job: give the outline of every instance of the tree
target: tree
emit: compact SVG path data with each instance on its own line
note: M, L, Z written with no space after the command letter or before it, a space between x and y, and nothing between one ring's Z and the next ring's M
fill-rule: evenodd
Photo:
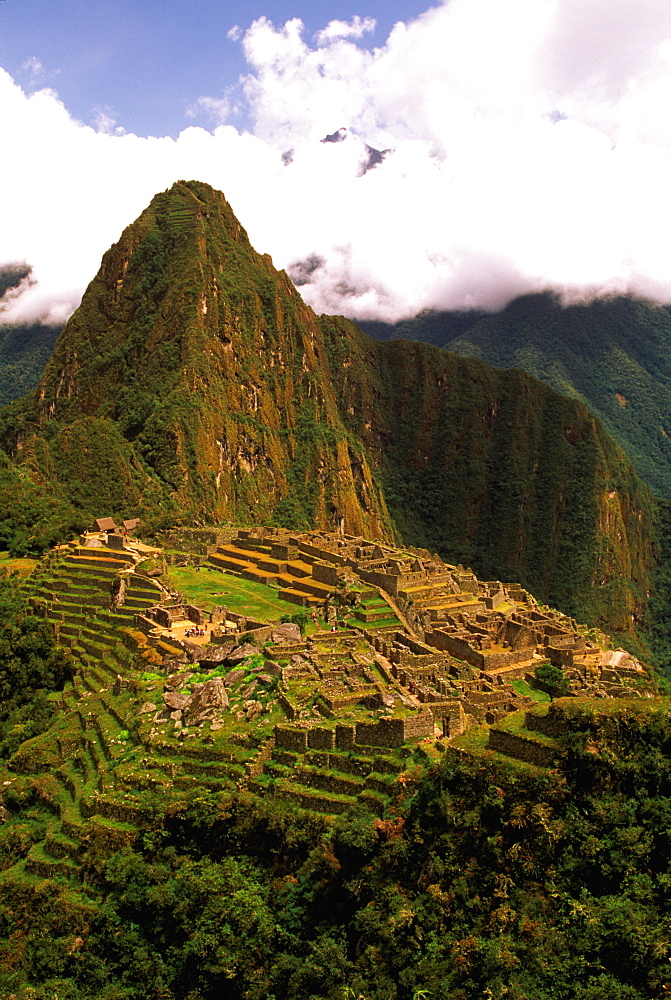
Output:
M5 713L9 704L13 707L29 700L38 689L56 690L62 687L68 675L67 665L63 654L56 648L52 630L47 623L28 613L28 607L19 587L18 575L14 573L10 575L3 571L0 575L0 697Z
M564 696L569 693L569 686L568 681L565 677L562 669L548 662L544 662L535 667L535 677L547 691L551 699Z

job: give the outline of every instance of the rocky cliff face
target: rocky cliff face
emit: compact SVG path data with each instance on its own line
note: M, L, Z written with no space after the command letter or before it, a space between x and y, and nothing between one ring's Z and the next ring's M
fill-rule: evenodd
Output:
M35 395L16 407L5 440L16 459L76 505L96 514L165 512L166 517L314 526L426 545L489 576L519 579L541 598L612 627L627 628L642 614L654 557L652 501L625 458L580 403L563 398L519 371L498 371L477 360L457 357L422 343L374 342L346 319L316 316L270 259L255 252L223 196L200 182L179 183L159 196L106 254L99 272L61 336Z
M38 388L34 415L40 434L48 436L58 475L70 497L96 507L143 506L147 501L207 520L234 519L322 525L383 537L392 531L385 504L360 441L350 440L340 419L333 386L325 377L323 337L315 315L302 301L285 274L276 272L269 257L256 254L223 196L201 184L179 184L158 197L107 254L79 309L66 327ZM108 472L116 479L119 496L114 504L103 487Z
M394 523L406 541L450 554L451 558L476 567L481 576L520 580L540 598L580 618L608 620L611 627L627 630L641 619L655 556L653 499L637 478L626 456L580 403L557 394L520 370L499 371L475 359L465 359L423 343L398 341L379 342L353 330L346 321L321 318L331 337L332 380L338 389L339 406L351 434L362 440L379 474Z

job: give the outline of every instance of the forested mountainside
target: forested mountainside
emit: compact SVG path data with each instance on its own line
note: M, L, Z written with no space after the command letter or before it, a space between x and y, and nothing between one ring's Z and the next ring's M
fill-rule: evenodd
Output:
M40 545L40 526L46 517L50 541L56 529L53 511L39 508L49 491L68 530L78 519L110 513L216 523L225 520L340 529L374 538L403 538L472 564L483 575L517 579L542 599L616 632L634 628L644 618L658 552L654 501L625 456L580 402L562 397L526 374L496 370L478 359L451 356L427 344L377 343L347 320L316 316L268 256L257 255L222 194L199 182L180 182L158 196L106 255L80 306L62 332L36 392L4 409L2 439L9 458L0 476L1 530L8 545L14 545L12 495L18 489L26 503L17 514L19 545Z
M362 322L361 327L378 339L402 338L429 342L464 356L480 358L498 368L520 368L566 395L582 401L626 451L638 473L659 497L671 494L671 309L639 300L621 297L564 307L552 294L522 296L498 314L489 315L479 312L430 312L394 325Z
M0 325L0 406L8 403L22 396L36 387L62 328L36 324L18 326Z
M552 766L538 765L491 750L475 725L454 746L424 741L399 748L398 776L383 748L359 747L357 753L279 752L268 764L263 795L234 781L245 761L264 749L254 723L238 735L236 755L216 753L211 732L194 730L194 738L150 741L148 715L139 714L122 730L123 708L133 714L168 673L132 673L130 648L82 639L87 651L74 679L62 684L78 661L54 648L50 623L27 613L26 598L0 578L0 779L0 995L18 1000L216 1000L419 1000L427 996L469 1000L650 1000L668 993L671 736L667 699L565 699L508 715L509 736L552 757ZM363 787L362 774L387 791L373 811L361 802L342 810L343 795L330 792L333 809L317 808L320 786L310 789L316 809L304 808L281 794L284 773L309 776L323 758L340 760L340 773L324 773L335 789ZM108 807L117 787L116 812Z

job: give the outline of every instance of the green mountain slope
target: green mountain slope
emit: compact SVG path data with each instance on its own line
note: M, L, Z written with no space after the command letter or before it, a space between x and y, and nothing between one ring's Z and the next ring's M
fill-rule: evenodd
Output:
M36 324L31 326L0 326L0 406L8 403L22 396L36 387L62 328Z
M403 537L469 563L481 574L519 580L541 598L610 629L629 630L644 616L656 555L653 500L622 453L580 402L563 398L525 374L496 370L478 360L450 355L426 344L376 343L347 320L314 316L284 273L254 251L223 195L198 182L181 182L159 195L107 253L79 308L64 329L35 393L4 410L2 438L16 470L85 516L118 515L219 522L226 520L335 529L374 538Z
M499 368L521 368L562 393L583 402L626 451L639 474L660 497L671 494L671 310L625 297L564 308L551 294L526 296L516 300L499 314L486 316L476 313L429 313L389 328L382 324L362 324L372 335L382 339L393 337L423 340L451 350L462 356L478 357Z

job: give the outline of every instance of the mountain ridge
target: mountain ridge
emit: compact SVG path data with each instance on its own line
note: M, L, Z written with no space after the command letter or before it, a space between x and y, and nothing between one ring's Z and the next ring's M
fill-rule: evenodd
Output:
M284 527L313 526L430 545L495 576L509 575L567 611L625 632L643 619L655 561L654 503L623 454L581 404L562 398L527 375L496 370L479 360L448 355L430 346L375 342L343 317L317 317L267 255L257 255L223 195L199 182L180 182L157 196L105 256L78 309L64 329L36 391L5 411L3 441L15 464L87 516L123 512L176 520L275 523Z
M553 294L544 293L519 297L497 314L430 312L394 325L362 321L361 327L379 340L400 338L425 341L466 357L478 357L498 368L520 368L561 392L584 403L628 454L638 472L658 496L665 497L671 492L671 315L669 308L624 296L565 306Z

